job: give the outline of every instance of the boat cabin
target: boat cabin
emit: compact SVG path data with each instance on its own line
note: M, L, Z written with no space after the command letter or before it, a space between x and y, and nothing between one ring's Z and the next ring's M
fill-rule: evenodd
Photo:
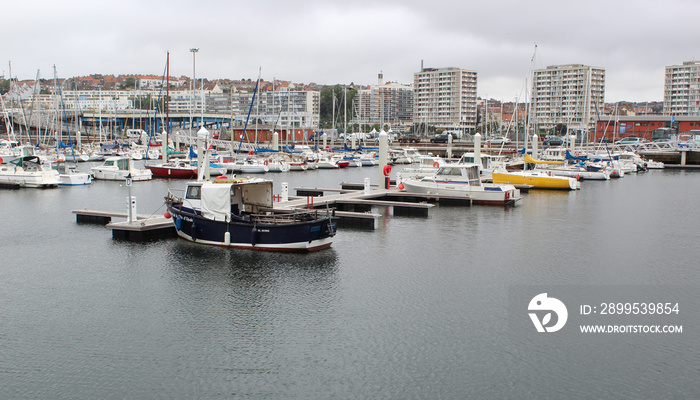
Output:
M494 168L493 161L496 156L491 155L482 153L480 154L481 168L483 170L490 170ZM475 156L473 152L469 152L463 154L461 158L459 159L458 164L471 164L476 163Z
M120 170L121 171L130 171L134 169L133 160L129 157L122 157L117 156L113 157L108 157L104 162L102 166L107 168Z
M438 168L435 178L445 182L453 181L458 182L468 182L469 185L474 186L481 186L481 181L480 176L479 165L473 163L470 165L457 165L459 164L448 165Z
M216 221L231 221L245 214L257 214L273 207L273 181L259 178L247 178L245 179L219 179L208 182L191 182L187 184L183 205L196 210L200 210L203 217Z

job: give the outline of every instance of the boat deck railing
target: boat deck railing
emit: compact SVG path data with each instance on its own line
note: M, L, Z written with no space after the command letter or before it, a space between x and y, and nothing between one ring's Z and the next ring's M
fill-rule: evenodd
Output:
M273 224L280 223L292 223L317 220L320 218L329 218L334 216L334 209L329 209L321 210L315 209L313 210L292 210L289 212L281 212L278 210L268 214L257 214L251 215L251 218L260 223L269 223Z

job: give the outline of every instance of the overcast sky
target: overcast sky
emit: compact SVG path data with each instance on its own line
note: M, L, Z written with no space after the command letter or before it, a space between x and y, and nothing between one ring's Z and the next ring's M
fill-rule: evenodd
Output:
M199 1L167 0L78 1L23 0L3 3L0 53L5 77L11 61L13 78L34 79L39 69L42 78L52 78L54 64L60 78L96 74L163 74L169 50L171 76L193 76L192 48L200 48L196 58L196 76L209 78L256 79L261 68L263 80L280 79L303 83L335 84L339 83L376 84L378 72L383 71L385 81L411 83L423 60L425 67L455 67L478 71L478 95L508 101L523 97L530 70L553 65L576 63L606 68L606 101L663 101L664 67L700 58L699 0L648 1L644 0L531 1L515 0L464 1L422 0L307 0Z

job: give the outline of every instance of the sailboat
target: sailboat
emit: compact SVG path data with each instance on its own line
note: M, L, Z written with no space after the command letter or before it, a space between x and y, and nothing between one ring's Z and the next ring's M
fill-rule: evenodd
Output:
M169 61L169 53L168 51L166 65L166 98L165 102L166 114L166 125L162 134L165 149L162 154L163 162L156 164L145 164L144 167L150 171L153 177L166 178L192 179L197 177L197 166L189 161L178 159L168 160L168 145L169 113ZM150 138L148 142L150 146Z

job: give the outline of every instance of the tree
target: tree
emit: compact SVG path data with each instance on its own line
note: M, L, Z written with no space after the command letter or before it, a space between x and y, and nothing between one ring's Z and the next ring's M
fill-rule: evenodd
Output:
M10 89L10 80L4 79L2 80L0 80L0 94L4 94L8 92Z
M344 101L347 101L347 110L348 118L351 118L352 114L352 108L353 100L357 92L355 89L350 89L344 94L343 86L337 84L333 86L324 86L321 91L320 106L320 119L322 122L322 128L331 128L334 124L333 117L334 113L337 122L343 118L344 108ZM335 94L335 114L333 111L333 98Z
M135 86L136 80L134 76L130 76L126 77L122 86L122 88L128 89L130 88L134 88Z
M568 133L568 128L566 124L562 123L557 123L553 128L553 133L558 136L564 136Z

